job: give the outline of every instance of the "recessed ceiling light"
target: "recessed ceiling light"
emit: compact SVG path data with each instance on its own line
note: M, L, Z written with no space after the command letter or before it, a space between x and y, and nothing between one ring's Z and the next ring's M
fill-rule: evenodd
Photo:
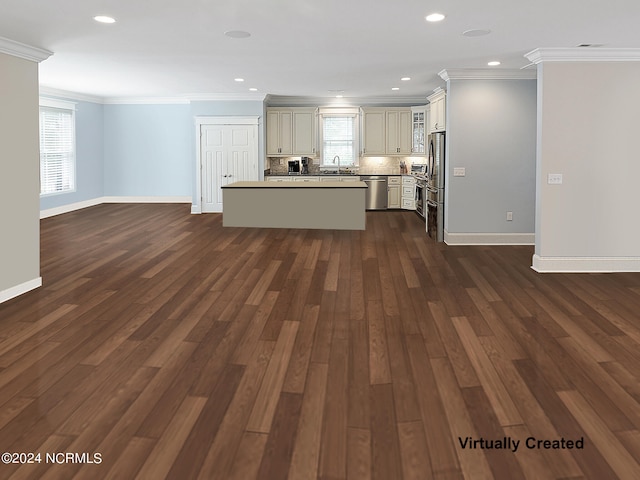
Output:
M402 76L401 81L408 81L412 79L409 77L403 77Z
M491 61L486 65L491 66L497 66L501 64L501 62L497 61Z
M255 92L259 90L258 89L253 87L248 89L250 90L249 91Z
M492 31L488 29L470 29L463 32L462 35L468 37L477 37L487 35Z
M392 87L391 90L394 91L398 91L399 89L399 87Z
M99 16L94 16L93 19L98 22L103 23L111 24L116 22L117 21L113 18L108 16L97 15Z
M426 15L426 20L430 22L437 22L442 21L445 17L445 15L438 13L434 13L427 16Z
M237 82L244 82L244 79L242 78L235 78L234 80Z
M248 32L239 30L232 30L224 32L225 36L232 38L238 39L247 38L251 36L252 35Z

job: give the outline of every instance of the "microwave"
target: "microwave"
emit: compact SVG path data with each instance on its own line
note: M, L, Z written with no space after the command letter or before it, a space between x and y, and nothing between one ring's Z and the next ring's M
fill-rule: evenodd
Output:
M414 175L426 175L427 171L426 173L427 165L425 164L412 164L411 167L411 171L410 173Z

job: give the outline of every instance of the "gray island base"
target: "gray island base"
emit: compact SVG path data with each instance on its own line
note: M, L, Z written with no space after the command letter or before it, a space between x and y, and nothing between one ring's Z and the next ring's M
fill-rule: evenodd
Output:
M362 182L278 182L247 181L234 183L223 186L223 227L253 227L276 228L316 229L364 230L366 217L365 204L366 184Z

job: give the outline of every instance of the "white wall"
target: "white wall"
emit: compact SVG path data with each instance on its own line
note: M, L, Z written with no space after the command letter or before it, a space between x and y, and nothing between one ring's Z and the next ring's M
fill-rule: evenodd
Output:
M539 111L537 177L536 245L533 266L538 271L610 271L615 270L640 271L640 62L546 62L538 66L539 92L538 107ZM549 185L546 180L549 173L563 174L562 185Z
M0 155L0 168L3 173L0 196L0 302L39 286L41 282L40 276L39 227L39 141L38 94L38 64L31 61L0 53L0 144L2 148Z
M447 92L447 146L445 226L445 240L448 244L475 243L510 243L515 244L534 243L535 215L536 114L536 79L453 79L448 81ZM463 177L453 177L453 169L457 167L464 167L467 174ZM513 221L506 221L506 211L513 212Z

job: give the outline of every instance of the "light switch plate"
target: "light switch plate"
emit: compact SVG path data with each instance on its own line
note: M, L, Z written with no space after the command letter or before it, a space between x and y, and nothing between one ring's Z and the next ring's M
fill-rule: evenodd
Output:
M466 169L463 167L454 167L454 171L453 174L454 176L463 177L466 175Z
M563 183L563 178L562 174L550 174L552 173L548 174L548 181L547 183L551 185L558 185Z

